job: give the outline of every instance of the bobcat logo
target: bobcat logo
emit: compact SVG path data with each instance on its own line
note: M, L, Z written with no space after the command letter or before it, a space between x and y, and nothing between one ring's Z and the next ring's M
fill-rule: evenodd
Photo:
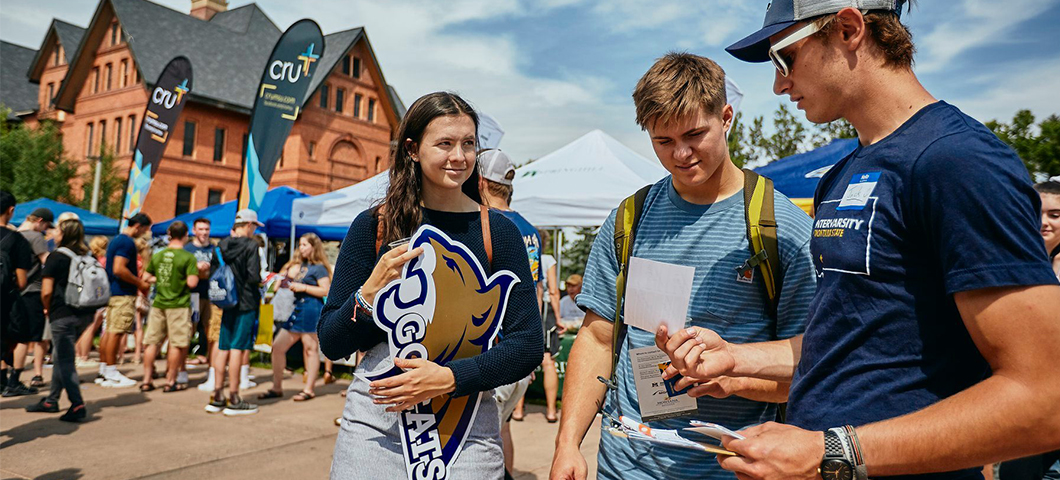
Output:
M510 271L499 271L486 278L486 271L466 246L451 239L441 231L425 224L413 235L409 248L425 247L423 254L405 265L402 277L383 288L376 296L373 307L375 323L387 333L392 356L404 358L426 358L440 365L481 354L490 348L502 324L510 294L519 279ZM475 419L482 393L456 398L444 395L424 402L400 414L405 459L409 480L446 479L453 461L458 455ZM397 367L391 367L388 371L367 375L372 381L402 373Z

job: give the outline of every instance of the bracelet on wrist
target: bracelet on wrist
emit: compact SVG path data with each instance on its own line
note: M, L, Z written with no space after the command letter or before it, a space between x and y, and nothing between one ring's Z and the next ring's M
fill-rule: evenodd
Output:
M358 288L358 289L355 293L355 300L359 307L367 313L369 314L373 314L373 308L371 304L367 302L362 293L362 288Z

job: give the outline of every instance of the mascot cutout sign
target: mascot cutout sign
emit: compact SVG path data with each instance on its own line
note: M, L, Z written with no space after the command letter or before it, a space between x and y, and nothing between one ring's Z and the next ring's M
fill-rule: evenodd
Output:
M409 249L424 247L424 253L405 264L401 278L389 284L377 293L373 304L375 322L388 336L391 355L400 358L424 358L443 366L454 360L472 357L484 353L493 343L503 321L509 297L519 278L510 271L499 271L490 276L470 250L438 229L424 224L411 238ZM448 479L450 466L457 457L475 419L482 396L482 392L457 398L446 394L426 401L400 413L400 425L409 480ZM403 373L396 366L386 371L365 375L372 381Z

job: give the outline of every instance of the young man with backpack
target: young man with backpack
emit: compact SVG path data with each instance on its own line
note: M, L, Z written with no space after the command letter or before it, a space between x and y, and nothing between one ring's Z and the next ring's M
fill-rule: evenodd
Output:
M127 227L109 243L106 256L106 271L110 280L111 295L106 314L106 329L101 338L99 351L101 356L100 377L96 380L102 387L123 388L135 386L136 382L117 371L117 359L119 348L124 348L118 341L122 334L133 333L136 307L135 300L140 291L147 292L151 286L139 276L137 261L138 253L135 240L148 232L152 223L150 217L143 213L137 213L128 219Z
M47 321L41 301L42 268L49 254L48 242L43 233L53 226L54 214L50 209L42 207L32 211L18 227L18 231L29 243L33 252L33 265L28 274L28 285L19 293L22 304L21 315L15 320L19 326L19 343L15 350L13 372L7 389L3 391L3 396L10 397L37 393L37 389L44 386L43 375L44 358L47 352L44 336ZM20 376L24 368L29 351L33 351L33 375L28 387L21 382Z
M630 257L695 267L686 325L715 328L733 343L789 338L802 332L815 281L809 252L810 218L771 185L769 181L732 164L725 135L733 120L733 108L726 103L724 71L709 59L685 53L671 53L658 60L640 80L633 94L639 125L649 133L656 155L670 175L627 199L603 224L591 250L577 304L588 310L569 358L564 387L564 408L550 479L577 480L586 478L586 462L578 448L600 407L614 419L620 415L638 422L643 420L640 398L654 398L652 392L637 392L630 350L655 347L655 333L623 325L629 322L621 308ZM605 417L598 458L598 475L600 479L701 478L732 478L717 465L714 454L615 437L605 431L611 422ZM744 379L726 379L691 389L691 412L671 419L643 422L652 428L673 429L688 427L690 419L711 422L733 428L774 419L786 393L786 384ZM610 376L613 389L597 380Z
M26 407L27 412L57 413L61 393L64 389L71 404L66 413L58 418L63 421L74 422L82 420L88 416L80 390L79 380L75 364L75 343L78 338L93 321L94 312L109 301L109 283L105 270L93 256L84 241L84 226L76 217L66 219L61 216L58 225L60 233L59 248L49 256L43 269L42 278L41 302L49 317L54 349L53 354L54 366L49 395L37 403Z
M1024 163L984 125L926 91L913 70L913 39L900 18L904 0L774 0L766 10L764 27L726 49L739 59L751 62L773 62L774 94L790 96L815 124L844 118L857 130L860 146L823 175L815 195L815 222L811 249L819 283L805 334L787 341L730 345L708 331L696 331L691 338L704 353L684 358L678 370L704 382L718 375L746 374L791 381L787 425L769 423L745 429L746 440L726 439L725 446L739 455L718 462L741 478L778 478L844 480L889 477L912 479L981 479L983 464L1060 448L1060 356L1060 291L1040 235L1040 202ZM663 346L677 350L688 335L676 332ZM992 4L981 11L996 16L1005 4Z
M168 337L169 343L167 358L166 385L162 391L168 393L186 389L187 382L178 383L178 374L182 369L191 340L193 327L191 319L191 290L197 286L199 281L199 271L195 255L183 249L189 232L184 222L178 220L171 223L167 230L170 240L166 248L155 253L145 267L148 282L155 284L155 292L144 335L144 375L140 391L146 392L153 390L154 363L164 340Z
M28 272L33 268L33 255L31 246L9 223L13 217L17 199L9 192L0 190L0 364L0 391L7 391L10 369L14 363L14 352L17 342L12 319L22 314L14 309L21 309L24 305L18 301L19 292L28 285Z
M223 269L222 263L232 270L236 295L236 302L223 310L220 335L217 354L213 361L215 372L214 392L209 403L205 408L208 413L223 413L227 415L244 415L257 413L257 405L246 402L239 394L241 377L246 377L243 359L253 348L261 298L261 283L259 245L254 238L254 232L262 223L258 221L256 211L245 209L237 213L231 236L219 243L220 258L214 258L214 266ZM227 399L223 391L226 365L228 367L229 389Z
M195 256L199 272L199 283L192 293L193 297L198 296L197 300L199 308L197 330L199 338L198 343L201 352L205 352L205 365L209 366L207 379L197 387L200 391L212 392L214 388L215 372L211 361L215 353L220 330L221 314L222 310L211 303L209 297L209 278L213 271L211 265L218 248L210 242L211 221L203 216L194 220L192 226L192 239L184 245L184 249ZM201 357L188 363L200 363Z

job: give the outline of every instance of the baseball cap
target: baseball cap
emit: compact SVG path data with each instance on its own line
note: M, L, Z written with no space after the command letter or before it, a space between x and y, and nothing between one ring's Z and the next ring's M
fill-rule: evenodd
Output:
M726 51L738 59L748 62L757 63L769 61L768 51L770 46L769 38L800 21L823 15L836 13L845 8L856 8L863 11L874 10L892 11L899 13L906 0L773 0L767 7L765 20L762 28L741 40L727 47Z
M61 224L65 221L69 220L73 220L80 221L80 216L76 213L71 211L67 211L60 214L55 224L57 225Z
M490 149L482 152L478 155L479 171L483 178L498 183L511 186L515 175L515 168L509 156L498 149Z
M30 215L41 219L50 226L54 220L54 215L50 209L42 207L33 210Z
M258 221L258 217L257 212L251 209L243 209L238 212L235 219L235 224L246 223L252 223L263 228L264 224Z

